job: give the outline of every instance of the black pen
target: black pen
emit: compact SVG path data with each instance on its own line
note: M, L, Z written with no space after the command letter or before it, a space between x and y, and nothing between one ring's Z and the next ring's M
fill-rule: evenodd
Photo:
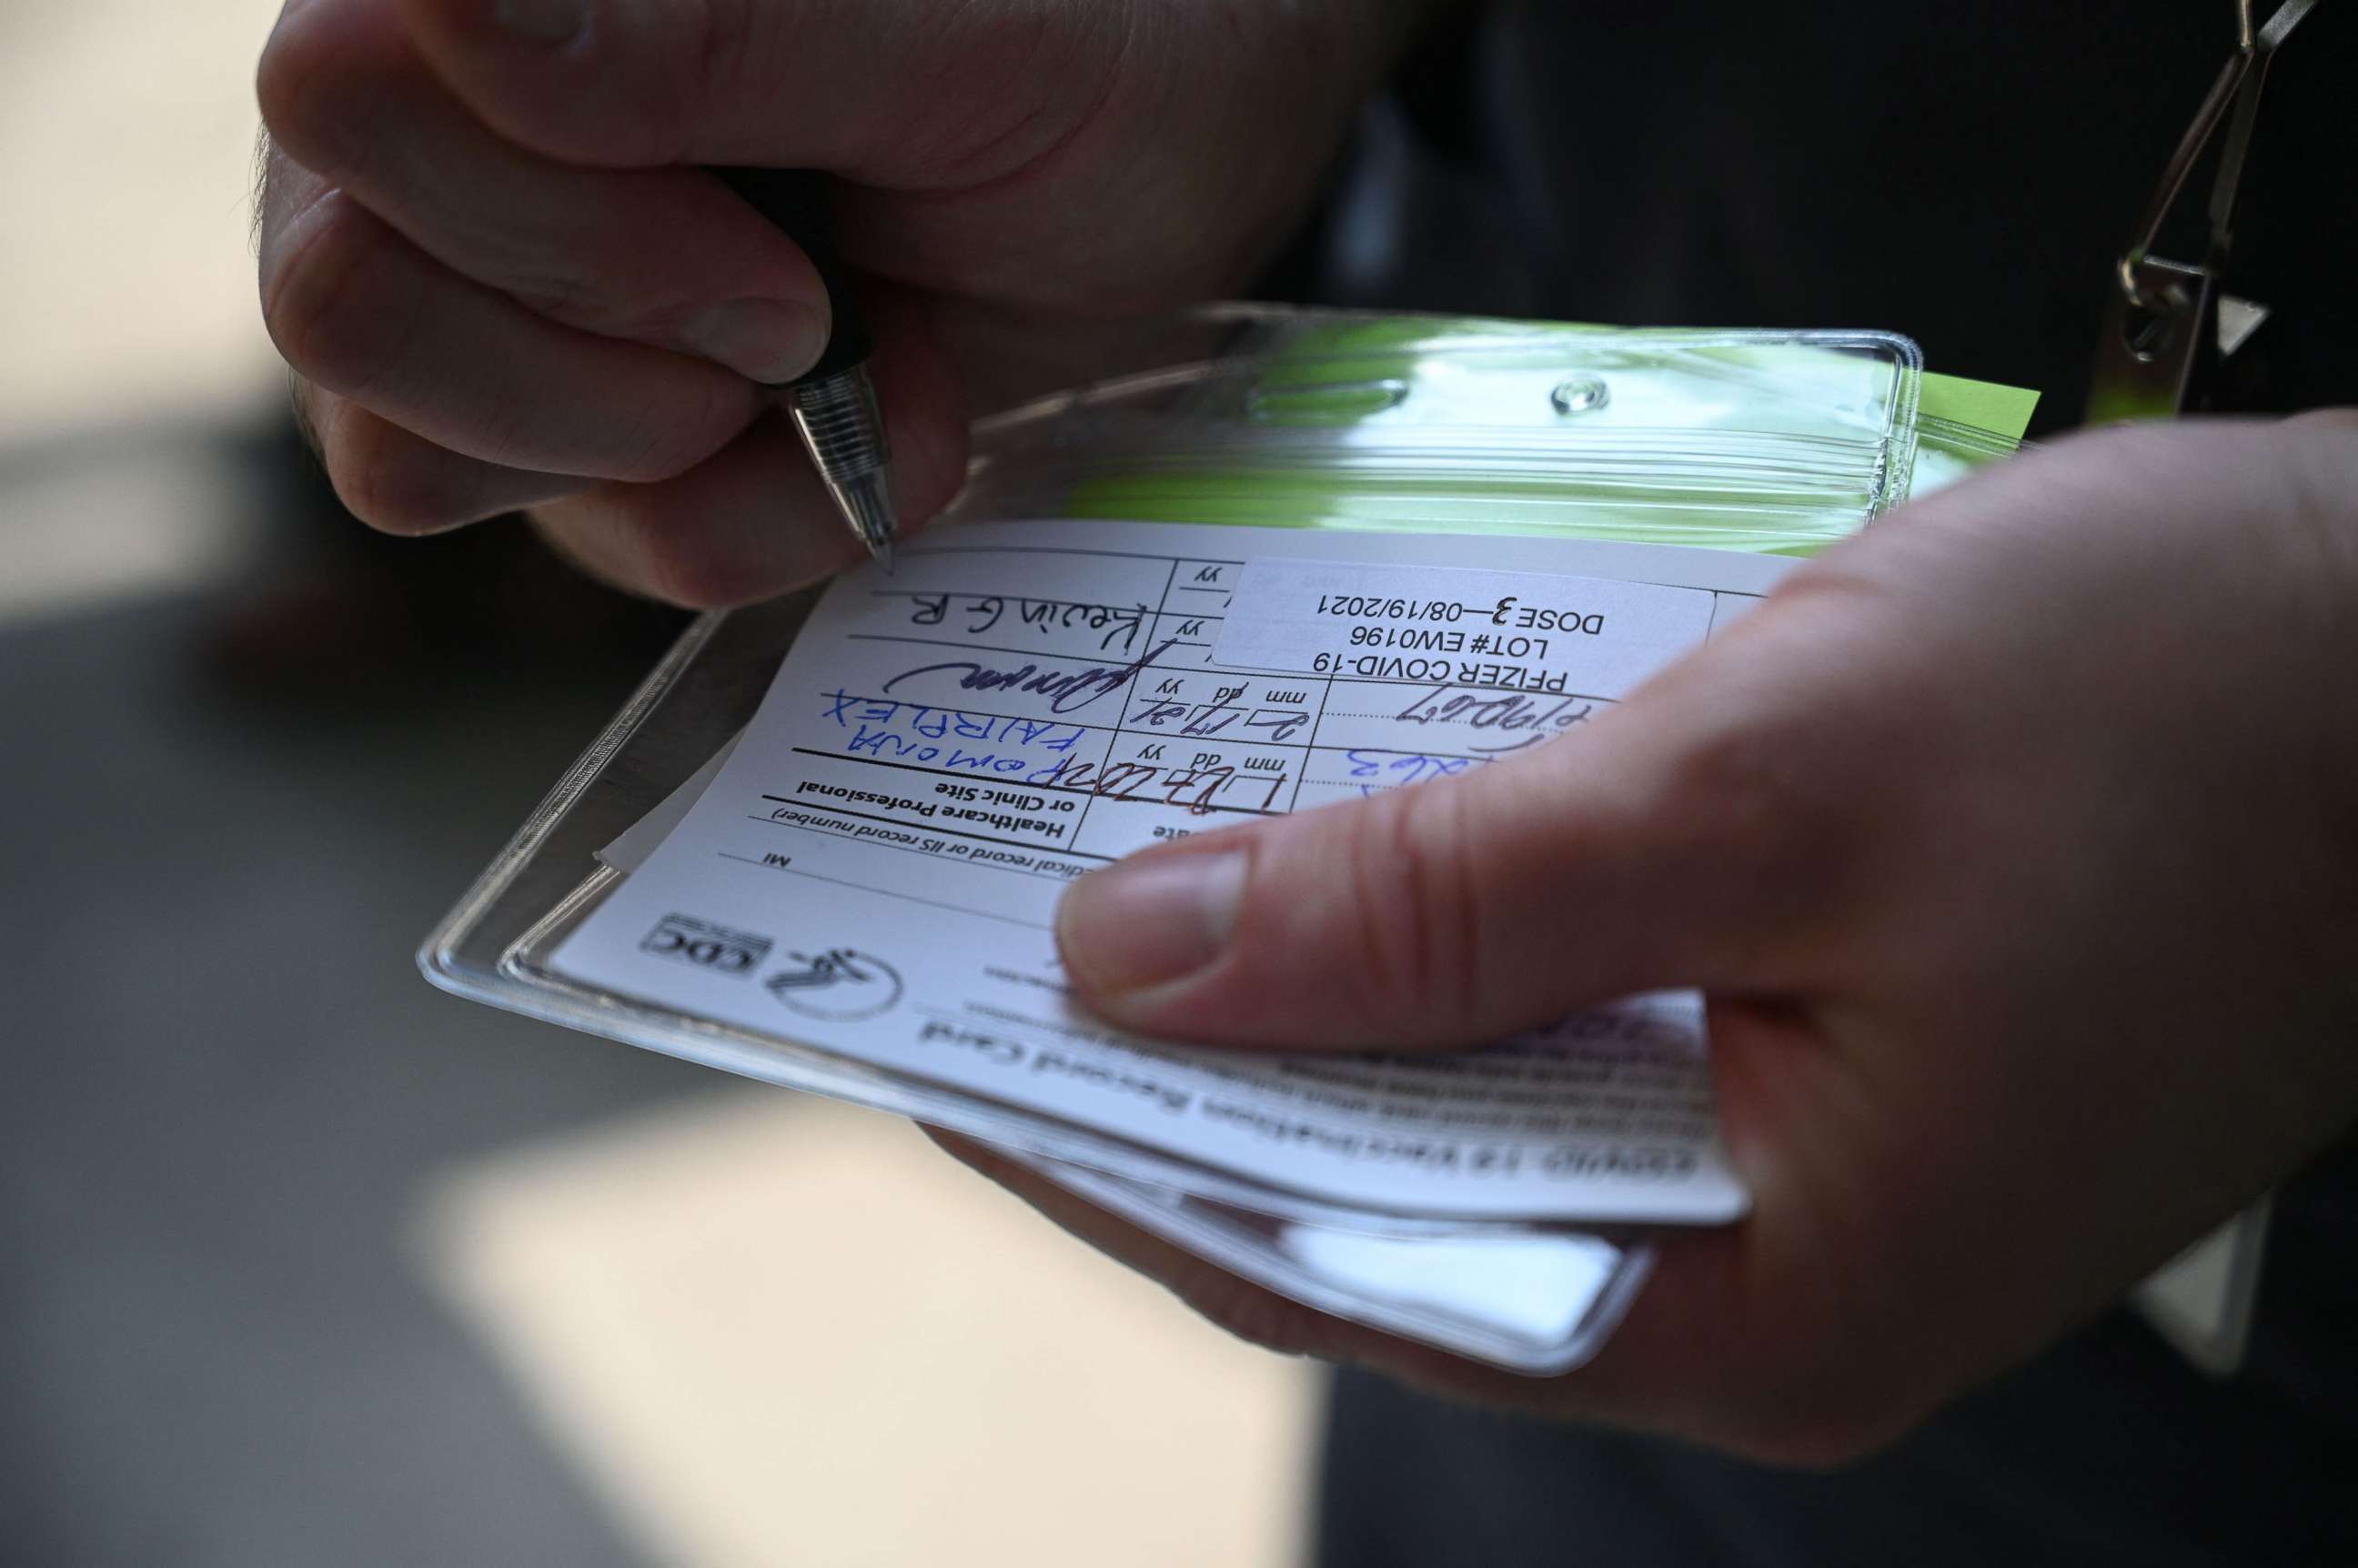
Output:
M817 362L797 380L776 388L781 405L795 426L845 521L873 558L892 569L898 518L892 495L889 445L875 391L866 368L871 342L837 254L822 177L815 171L725 167L713 171L756 211L796 243L817 268L829 298L833 324L827 346Z

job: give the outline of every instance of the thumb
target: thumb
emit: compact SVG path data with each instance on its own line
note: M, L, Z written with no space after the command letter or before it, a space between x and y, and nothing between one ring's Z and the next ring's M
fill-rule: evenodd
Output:
M1464 775L1157 848L1084 878L1065 893L1056 929L1067 972L1083 1000L1110 1022L1158 1037L1289 1047L1385 1048L1475 1044L1558 1019L1580 1006L1634 991L1729 979L1746 911L1767 881L1717 826L1744 817L1744 808L1684 809L1711 795L1666 729L1627 708L1580 732Z

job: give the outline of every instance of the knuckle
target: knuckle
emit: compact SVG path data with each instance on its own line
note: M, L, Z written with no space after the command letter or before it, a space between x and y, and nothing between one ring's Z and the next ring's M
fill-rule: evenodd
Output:
M333 406L332 398L297 374L290 374L290 407L297 431L302 443L315 460L324 465L328 459L322 436L322 428Z
M255 81L256 98L263 120L279 145L292 147L297 128L312 123L313 87L326 47L327 28L322 25L330 6L317 5L283 13L265 43L259 59Z
M535 258L541 265L515 266L498 279L502 290L548 319L608 336L632 337L637 322L630 312L615 308L612 289L601 290L594 287L587 270L569 264L570 258Z
M445 470L419 443L362 411L348 410L337 419L327 444L327 468L339 499L355 518L378 532L401 536L416 536L439 532L461 521L463 507Z
M330 183L296 161L265 127L258 145L258 176L253 235L265 295L273 259L283 250L287 236L332 188Z
M955 63L942 73L937 102L946 111L912 126L908 159L930 178L956 183L983 183L1052 166L1060 150L1074 145L1103 116L1125 74L1124 65L1141 37L1135 7L1116 4L1087 6L968 5L948 19L936 43L939 58ZM1050 90L1009 95L1001 85L1011 81L1049 85Z
M1476 898L1467 859L1468 835L1462 791L1438 785L1408 788L1379 797L1349 815L1340 851L1346 879L1348 944L1368 983L1352 991L1367 1025L1408 1017L1461 1018L1476 996Z
M290 366L331 391L350 394L379 373L392 351L387 327L393 282L383 265L388 254L389 232L340 192L330 189L275 234L265 248L263 269L263 315L273 341Z
M650 484L676 478L705 462L742 430L747 422L750 384L741 382L717 368L691 367L691 383L674 397L649 400L638 411L631 427L613 441L614 479Z
M720 93L773 98L775 86L750 79L763 59L775 59L777 47L750 48L755 9L740 0L672 0L664 5L606 8L598 24L535 70L508 70L471 81L470 97L482 115L511 139L557 160L611 168L648 168L684 162L698 120Z
M654 91L648 118L667 146L684 145L691 130L686 106L716 97L721 100L767 97L783 43L773 30L764 37L764 25L774 30L784 8L754 0L680 0L672 12L676 20L664 41L669 46L660 69L651 75Z
M316 0L285 14L264 48L256 77L256 94L262 116L276 141L305 166L324 173L332 172L369 143L353 130L374 118L370 108L382 92L381 74L368 59L365 37L351 7L326 0Z

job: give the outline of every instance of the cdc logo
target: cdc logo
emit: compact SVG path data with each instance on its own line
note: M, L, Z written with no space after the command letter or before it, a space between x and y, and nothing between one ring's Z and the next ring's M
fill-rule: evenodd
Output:
M773 947L773 940L676 914L667 914L641 943L639 950L728 976L751 977Z

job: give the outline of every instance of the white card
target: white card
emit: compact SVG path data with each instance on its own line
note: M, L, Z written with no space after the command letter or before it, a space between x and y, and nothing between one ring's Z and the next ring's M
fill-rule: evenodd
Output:
M1618 1325L1651 1270L1653 1250L1590 1234L1532 1228L1511 1234L1483 1227L1418 1236L1388 1236L1294 1223L1078 1166L1017 1154L1013 1158L1080 1197L1244 1279L1320 1311L1528 1375L1552 1378L1587 1362Z
M1498 1221L1720 1221L1742 1213L1746 1196L1721 1155L1695 999L1639 998L1486 1051L1410 1059L1218 1052L1138 1041L1093 1021L1065 993L1050 930L1055 903L1067 881L1139 848L1258 815L1274 815L1462 772L1574 729L1749 604L1794 563L1768 557L1595 542L1041 522L959 527L903 551L897 577L867 568L837 582L812 614L752 722L679 827L562 945L551 966L582 983L737 1027L791 1038L1023 1119L1035 1152L1140 1175L1110 1150L1137 1150L1152 1181L1197 1171L1192 1190L1266 1208L1271 1194L1400 1217ZM1419 664L1350 664L1362 653Z
M1702 589L1591 577L1365 562L1261 558L1246 565L1218 639L1217 654L1228 664L1351 676L1358 681L1425 682L1449 687L1457 713L1486 704L1507 705L1515 693L1616 700L1708 636L1718 597Z

